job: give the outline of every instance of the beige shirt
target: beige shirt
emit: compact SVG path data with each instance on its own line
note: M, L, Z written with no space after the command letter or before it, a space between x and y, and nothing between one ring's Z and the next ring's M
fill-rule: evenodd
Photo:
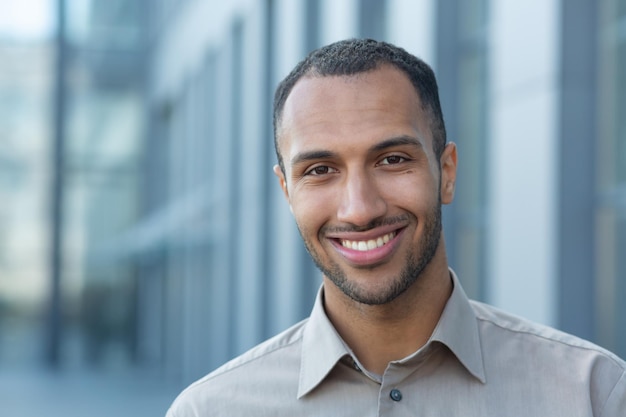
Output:
M626 417L626 363L606 350L570 335L515 317L484 304L468 300L453 272L454 289L437 326L428 343L409 357L390 363L382 376L366 373L338 335L325 314L323 306L323 290L319 294L310 317L226 364L193 384L180 394L167 413L167 417L216 416L359 416L472 416Z

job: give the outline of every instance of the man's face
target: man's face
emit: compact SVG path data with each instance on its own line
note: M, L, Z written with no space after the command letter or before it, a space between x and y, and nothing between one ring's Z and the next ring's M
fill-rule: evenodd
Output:
M415 282L438 250L441 236L441 203L450 203L453 194L456 157L454 146L448 146L444 152L442 171L434 154L428 116L422 109L419 97L406 75L393 67L383 66L377 70L352 76L322 77L305 77L296 84L286 102L278 130L280 151L285 165L285 173L275 168L307 249L327 279L353 300L367 304L384 304L393 300Z

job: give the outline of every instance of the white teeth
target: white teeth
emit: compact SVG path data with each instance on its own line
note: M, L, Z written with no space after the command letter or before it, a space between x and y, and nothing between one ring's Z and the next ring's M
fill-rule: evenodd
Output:
M395 232L391 232L374 240L361 241L341 240L342 246L353 250L364 251L375 249L381 247L387 243L395 237Z

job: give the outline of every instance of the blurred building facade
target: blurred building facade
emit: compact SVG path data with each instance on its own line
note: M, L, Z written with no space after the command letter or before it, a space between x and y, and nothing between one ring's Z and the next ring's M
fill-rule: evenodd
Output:
M444 226L450 261L470 296L584 337L626 356L626 239L626 69L626 0L598 0L508 2L493 0L240 0L225 2L203 0L91 1L91 30L76 38L70 64L73 92L68 107L68 170L66 212L65 290L76 314L65 313L80 347L65 347L67 357L79 349L87 362L104 364L137 363L160 369L185 384L308 315L321 280L307 254L271 167L275 164L271 120L273 88L311 49L346 37L370 37L393 42L429 62L437 74L449 139L459 146L459 176L455 204L444 209Z
M50 117L47 99L52 83L49 67L55 51L51 42L38 40L27 44L11 40L0 43L0 60L3 64L0 74L0 355L6 363L23 363L39 352L34 348L43 329L37 320L40 307L46 299L46 264L34 260L44 259L48 251L46 228L46 202L47 176L49 169L49 144L48 122Z
M626 312L619 300L625 296L625 208L626 132L624 124L626 57L624 35L625 1L542 1L520 2L443 0L241 1L223 5L207 1L158 2L150 28L149 132L145 145L143 216L117 249L136 263L141 351L189 381L307 315L319 284L319 275L309 260L271 170L274 160L270 122L272 93L278 81L312 48L347 37L371 37L394 42L430 62L438 74L449 138L459 145L460 168L457 200L445 213L445 230L452 263L471 296L593 340L624 355L626 351Z

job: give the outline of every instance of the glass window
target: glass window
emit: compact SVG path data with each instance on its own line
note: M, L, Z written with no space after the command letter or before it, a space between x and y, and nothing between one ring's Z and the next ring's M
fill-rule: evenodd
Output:
M67 81L64 184L63 265L62 273L64 324L63 344L66 360L76 364L98 365L106 368L134 363L136 351L135 335L137 286L135 265L121 260L126 246L111 244L137 217L139 208L138 194L141 158L140 154L144 128L141 51L143 47L141 17L137 2L128 0L83 4L76 1L68 2L69 31L66 76Z
M386 29L385 24L386 20L385 16L386 12L386 2L383 0L360 0L359 5L359 20L358 24L359 30L359 36L363 38L370 38L378 40L384 40L386 33Z
M622 356L626 356L626 305L623 301L626 296L626 233L626 119L624 115L626 111L626 0L604 0L601 7L600 24L599 117L599 132L597 170L597 178L598 206L596 214L596 234L597 294L598 342Z
M49 284L47 239L49 230L47 212L50 195L50 145L54 136L49 130L52 112L52 96L55 75L49 70L54 67L55 45L47 27L53 22L52 5L44 1L35 6L32 2L3 4L0 19L0 115L0 221L0 367L3 369L36 363L42 355L41 330L41 310L47 301ZM39 7L39 18L26 27L22 19L32 15L30 7Z
M476 299L484 299L486 228L486 213L487 193L486 189L487 111L487 44L488 2L484 0L461 1L447 0L439 3L438 30L438 43L439 57L437 65L442 105L449 139L457 143L460 161L457 178L457 191L454 204L444 208L445 230L451 265L459 275L469 296Z

